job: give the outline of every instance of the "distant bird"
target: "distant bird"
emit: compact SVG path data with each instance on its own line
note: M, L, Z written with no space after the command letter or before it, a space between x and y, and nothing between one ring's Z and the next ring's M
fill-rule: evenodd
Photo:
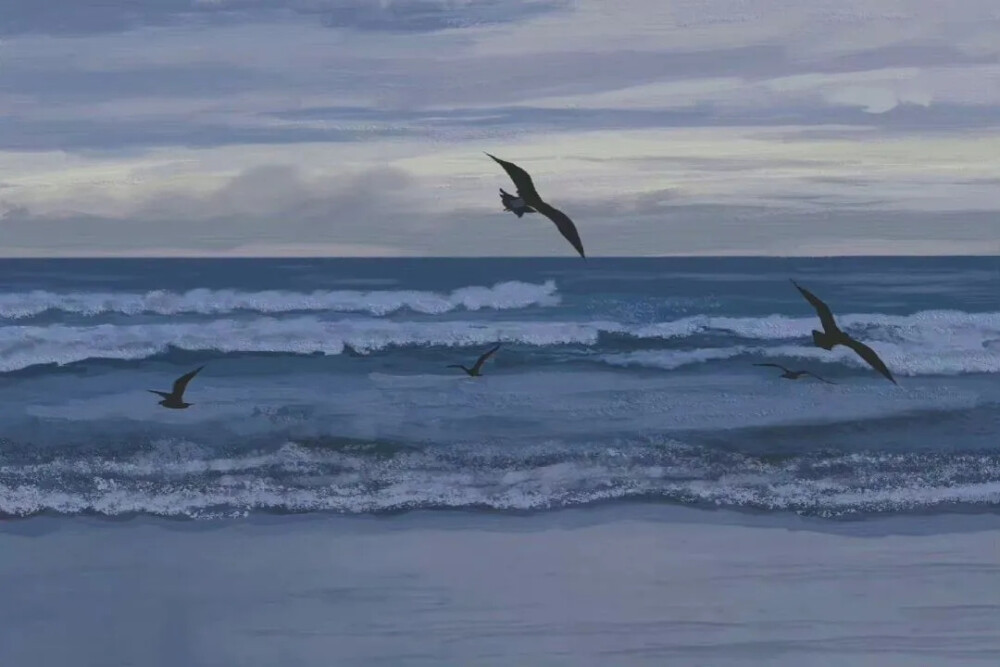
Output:
M186 387L193 377L205 367L203 366L180 377L173 384L172 392L168 393L155 390L146 390L164 398L158 403L166 408L175 409L187 409L191 404L183 401L183 395Z
M531 212L525 209L536 211L551 220L565 239L577 250L581 257L586 258L584 249L575 225L567 215L543 201L537 192L530 176L526 171L514 164L500 159L490 154L485 154L502 166L515 184L519 201L514 199L522 213ZM507 204L503 197L505 193L501 190L501 199ZM509 208L517 213L514 207Z
M771 363L755 363L754 366L763 367L772 367L781 369L783 372L780 377L792 380L796 380L803 376L810 376L816 379L829 384L836 384L825 379L807 370L791 370L779 364Z
M526 213L536 213L535 209L527 206L522 198L509 194L500 187L500 195L501 201L504 207L503 211L512 211L519 219Z
M812 330L814 344L822 349L829 350L838 345L842 345L851 349L872 367L893 383L898 384L885 364L871 348L846 334L838 326L829 307L822 301L808 290L800 286L792 279L793 284L814 308L819 316L824 331Z
M467 368L463 365L449 365L448 368L461 368L465 373L471 377L481 376L481 369L485 361L499 349L502 343L497 343L495 346L480 356L472 368Z

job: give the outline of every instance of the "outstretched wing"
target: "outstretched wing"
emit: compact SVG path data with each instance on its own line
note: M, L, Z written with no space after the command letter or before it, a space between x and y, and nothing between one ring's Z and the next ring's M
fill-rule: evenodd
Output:
M174 382L172 392L173 390L173 395L180 399L182 397L186 387L193 377L199 373L204 367L203 366L180 377Z
M872 367L895 384L898 384L889 370L873 349L862 343L852 338L847 338L849 339L843 343L848 347L854 351L865 361Z
M519 196L526 201L525 203L533 206L541 201L530 176L527 172L518 166L510 162L498 158L488 153L485 154L502 166L515 185Z
M809 371L801 371L806 375L810 376L825 383L832 384L837 384L821 377Z
M816 311L826 332L833 332L838 330L838 328L830 308L821 300L808 290L802 287L792 279L793 284L813 307Z
M497 343L495 346L483 354L479 357L471 370L478 373L485 361L501 347L501 343Z
M772 367L780 369L786 372L790 372L787 368L779 364L773 363L754 363L753 366L764 367Z
M156 394L168 400L171 396L171 394L169 393L156 390L147 390L148 392Z
M536 210L554 223L561 234L577 251L581 257L586 258L584 247L574 224L568 216L557 209L539 200L535 205Z

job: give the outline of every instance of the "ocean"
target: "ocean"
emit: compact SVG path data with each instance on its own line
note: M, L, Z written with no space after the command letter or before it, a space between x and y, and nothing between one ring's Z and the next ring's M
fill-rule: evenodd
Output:
M146 515L196 521L307 513L377 515L423 509L527 513L619 503L650 503L804 515L832 521L898 514L995 512L1000 505L1000 259L938 256L934 258L182 259L2 260L0 271L0 517L10 519L40 515L130 517ZM829 352L812 346L810 334L819 319L789 281L794 279L829 303L844 330L874 347L900 381L894 386L842 347ZM149 389L168 390L177 376L204 364L186 391L189 410L164 410ZM503 345L475 379L447 365L471 363L496 341ZM783 380L769 362L812 371L833 382Z

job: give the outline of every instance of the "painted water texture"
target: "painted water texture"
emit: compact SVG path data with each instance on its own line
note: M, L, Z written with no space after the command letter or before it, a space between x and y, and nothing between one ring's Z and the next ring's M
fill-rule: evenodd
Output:
M1000 455L997 450L1000 355L1000 272L993 258L718 259L527 259L33 260L5 262L0 269L0 436L0 516L151 516L206 520L262 514L320 513L377 514L441 508L480 512L536 512L619 503L654 503L848 519L877 515L995 511L1000 501ZM898 386L881 377L849 349L818 349L810 337L819 319L788 278L823 296L845 331L871 345L894 373ZM167 390L176 377L204 365L184 394L187 410L164 410L147 390ZM472 363L498 342L501 346L474 378L449 365ZM761 362L818 374L792 381Z

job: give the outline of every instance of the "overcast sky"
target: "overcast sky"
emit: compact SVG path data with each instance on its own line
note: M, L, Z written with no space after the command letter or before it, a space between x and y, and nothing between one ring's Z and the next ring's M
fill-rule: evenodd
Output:
M278 0L0 0L0 254L7 256L76 255L575 255L550 222L534 214L520 219L501 211L497 187L513 188L485 150L530 170L542 196L574 218L589 255L750 254L1000 254L1000 3L991 0Z

